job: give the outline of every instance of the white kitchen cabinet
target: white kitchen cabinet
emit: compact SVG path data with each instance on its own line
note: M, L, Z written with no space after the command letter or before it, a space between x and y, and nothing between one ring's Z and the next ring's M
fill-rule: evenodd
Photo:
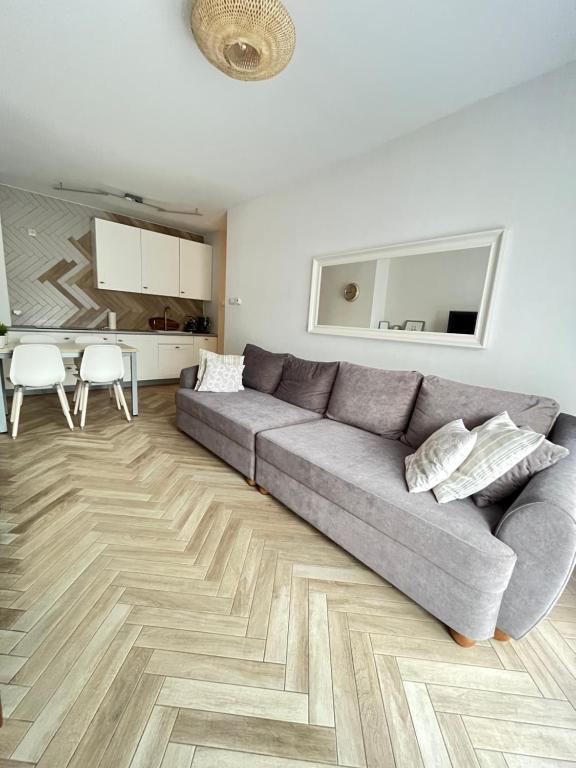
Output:
M94 237L96 256L96 286L102 289L141 293L142 288L141 251L141 229L111 221L94 218Z
M181 297L209 301L212 297L212 246L188 240L180 239L180 269L179 280Z
M216 337L202 337L196 336L194 339L194 360L192 364L195 365L199 364L200 360L200 349L204 349L211 352L217 352L217 341L218 341Z
M150 381L158 378L157 371L157 349L159 340L157 336L150 334L127 334L117 333L116 340L118 344L125 344L137 349L137 377L138 381ZM130 362L124 357L125 369L124 381L130 381Z
M96 283L98 288L109 290L125 291L160 296L169 296L208 301L212 299L212 246L145 229L130 226L102 219L94 218L94 237L96 260Z
M158 344L158 378L178 378L182 369L191 366L195 364L195 343L177 343L173 344L163 343Z
M179 246L180 240L176 237L144 229L141 232L142 280L142 293L164 296L179 296L179 263L180 259Z

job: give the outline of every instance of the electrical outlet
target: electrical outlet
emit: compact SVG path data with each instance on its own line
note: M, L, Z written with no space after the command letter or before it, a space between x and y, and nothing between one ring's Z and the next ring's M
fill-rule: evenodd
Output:
M242 303L242 299L238 297L230 297L229 300L229 304L232 305L241 305Z

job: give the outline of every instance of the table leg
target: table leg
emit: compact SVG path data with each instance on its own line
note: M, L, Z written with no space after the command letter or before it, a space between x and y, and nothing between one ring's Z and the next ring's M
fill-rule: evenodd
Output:
M8 431L6 415L8 410L7 407L6 388L5 384L3 362L0 358L0 388L2 407L0 407L0 433L5 433Z
M137 367L137 361L136 357L137 353L130 353L131 390L131 396L132 416L138 416L138 390Z

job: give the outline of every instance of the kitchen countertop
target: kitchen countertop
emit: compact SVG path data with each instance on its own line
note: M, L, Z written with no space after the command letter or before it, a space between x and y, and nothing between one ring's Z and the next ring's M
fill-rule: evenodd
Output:
M107 333L126 334L149 335L160 336L165 335L211 337L217 337L218 334L211 332L207 333L176 331L154 331L149 329L143 330L124 329L120 328L115 329L99 328L60 327L16 326L11 326L8 331L36 331L40 332L45 331L47 332L52 331L62 333L72 332L83 333Z

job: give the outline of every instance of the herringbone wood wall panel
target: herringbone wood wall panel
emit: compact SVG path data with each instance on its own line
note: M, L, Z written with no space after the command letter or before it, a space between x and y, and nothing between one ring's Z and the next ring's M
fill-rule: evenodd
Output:
M87 430L70 433L64 426L55 397L35 397L25 404L20 434L15 443L1 435L0 679L6 722L0 733L0 768L317 768L327 765L412 768L568 768L576 765L576 590L572 582L549 618L519 643L484 642L469 650L458 647L435 619L271 498L261 496L230 468L175 429L172 386L142 391L141 415L130 425L119 419L105 392L94 393Z
M23 313L13 322L24 325L97 328L106 320L107 309L117 312L118 327L124 330L148 330L148 318L162 315L164 307L169 302L171 309L170 316L182 324L186 316L202 315L202 302L185 299L102 290L96 287L91 223L94 216L187 239L203 241L202 236L120 215L0 185L0 212L5 251L8 284L12 310L19 309ZM28 229L36 230L35 238L28 235Z

